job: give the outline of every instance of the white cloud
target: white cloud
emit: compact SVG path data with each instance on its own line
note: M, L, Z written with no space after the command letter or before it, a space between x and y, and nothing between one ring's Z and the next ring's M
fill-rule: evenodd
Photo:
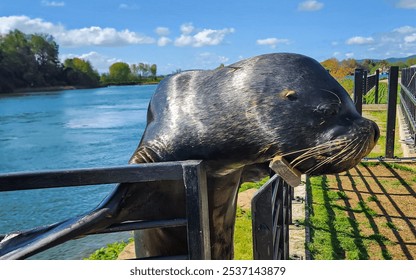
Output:
M180 28L182 34L188 35L188 34L192 33L192 32L194 29L193 25L190 23L185 23L187 24L182 24Z
M88 53L78 55L74 54L69 54L61 55L60 58L62 62L69 58L74 58L76 57L85 60L89 61L97 71L101 73L108 72L110 67L113 63L121 61L121 59L113 58L93 51Z
M279 44L289 44L291 40L287 39L269 38L265 38L267 39L259 39L255 42L259 45L267 45L274 49Z
M0 17L0 34L5 34L16 28L25 33L46 33L52 35L56 40L58 44L64 47L75 47L95 45L98 46L117 46L133 44L149 44L157 42L154 38L142 35L128 30L128 29L119 31L113 28L104 28L93 26L84 28L67 30L63 25L44 21L43 19L37 18L33 19L26 16L11 16L7 17Z
M18 29L25 33L37 33L42 32L52 34L57 34L60 32L64 31L64 27L59 24L53 24L49 22L46 22L38 18L32 19L26 16L10 16L8 17L0 17L0 34L6 34L13 30Z
M165 46L172 42L172 40L170 38L162 36L162 37L159 38L157 42L158 46Z
M357 53L357 57L363 57L380 58L389 56L396 57L405 57L414 54L416 49L416 26L411 26L408 25L404 26L398 26L389 30L372 34L368 37L362 37L358 36L350 38L344 42L348 48L347 51L353 51ZM354 49L350 49L350 47L359 48L359 50ZM337 46L338 49L341 46Z
M119 9L130 10L135 10L139 9L139 6L135 4L129 4L123 3L119 5Z
M7 16L5 17L0 17L0 34L6 34L13 30L18 29L27 34L40 33L44 33L52 35L61 47L107 46L119 46L145 44L157 44L160 46L165 46L174 41L174 46L191 46L195 47L210 46L221 44L227 35L234 32L234 28L226 28L217 30L213 29L201 29L197 30L192 24L183 24L180 28L182 34L174 40L167 37L170 31L167 27L158 27L154 30L161 37L157 40L152 37L144 35L138 33L127 29L123 30L119 30L109 27L105 27L93 26L76 29L67 29L61 24L57 24L46 21L40 18L32 18L25 16Z
M196 68L215 68L219 66L220 64L224 64L229 61L229 58L209 52L201 52L196 58L197 64Z
M350 58L354 57L354 53L350 52L351 53L347 53L344 55L348 58Z
M392 31L400 33L404 34L409 33L416 32L416 27L408 26L404 26L397 28Z
M416 9L416 0L400 0L396 5L398 8L409 9Z
M61 1L59 2L53 1L49 1L44 0L40 2L43 6L54 7L61 7L65 6L65 2Z
M416 42L416 33L414 33L412 34L407 36L406 35L404 39L405 43L411 43Z
M55 35L54 36L58 41L62 45L67 47L86 46L92 45L101 46L117 46L135 44L150 44L155 43L155 39L145 36L138 34L127 29L119 31L113 28L103 28L95 26L90 27L65 31Z
M160 36L166 36L170 34L170 32L169 28L165 27L157 27L155 30L156 34L158 34Z
M381 39L377 39L378 43L373 45L380 54L387 55L388 52L389 55L397 57L410 55L415 53L416 45L416 27L412 26L404 26L393 29L392 31L382 33L378 35Z
M313 0L309 0L307 1L301 2L298 6L298 10L303 11L316 11L321 10L324 6L324 4L320 2Z
M195 27L191 24L183 24L180 29L182 34L176 38L174 44L179 47L186 46L190 46L197 47L219 45L224 40L225 36L229 34L234 32L234 28L226 28L218 30L210 29L203 29L199 32L195 32Z
M365 37L358 36L350 38L345 42L349 45L363 45L370 44L374 43L374 38L370 37Z

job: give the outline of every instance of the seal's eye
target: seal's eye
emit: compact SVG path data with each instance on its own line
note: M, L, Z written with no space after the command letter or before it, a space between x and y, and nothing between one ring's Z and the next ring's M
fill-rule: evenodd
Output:
M340 109L340 105L338 104L320 104L314 111L324 115L327 116L332 116L338 114L338 113Z

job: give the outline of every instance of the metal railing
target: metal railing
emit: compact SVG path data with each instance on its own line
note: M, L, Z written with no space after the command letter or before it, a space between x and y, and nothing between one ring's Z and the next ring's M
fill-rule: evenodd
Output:
M36 189L55 188L118 183L136 183L153 181L170 180L183 181L183 186L185 190L186 204L186 217L168 220L136 221L125 221L119 224L113 224L102 230L93 231L88 234L94 234L157 228L187 226L188 249L188 255L169 257L179 259L210 259L210 245L206 178L205 171L201 161L183 161L134 165L106 168L79 169L69 170L22 173L13 173L0 175L0 192ZM0 255L0 259L23 259L58 245L64 242L48 243L35 253L21 254L14 254L13 250L6 250L5 254ZM0 235L0 242L6 235ZM140 188L140 184L134 187Z
M128 221L111 225L104 229L93 231L87 234L98 234L147 229L187 226L188 255L173 256L168 259L210 259L210 241L206 177L205 170L201 161L184 161L133 165L104 168L78 169L55 171L32 172L4 174L0 175L0 192L69 187L80 187L92 185L119 183L136 183L154 181L170 180L183 181L186 198L186 217L166 220ZM289 225L291 221L291 212L293 192L293 187L289 186L280 176L274 175L267 183L262 186L252 201L253 223L253 259L289 259ZM65 242L47 244L37 251L16 258L12 251L8 250L3 254L0 248L0 259L23 259ZM165 256L157 256L151 259L165 259ZM0 242L6 235L0 235ZM72 239L78 238L83 236L74 236ZM134 187L140 188L140 184Z
M292 207L293 187L289 186L280 176L274 174L260 189L252 201L253 237L253 255L255 260L285 260L289 259L289 226L292 222Z
M253 240L253 253L254 259L263 260L285 260L289 259L289 226L292 222L292 208L293 188L289 185L279 176L275 174L263 185L253 198L252 203L252 218Z
M375 88L375 94L374 103L377 104L379 103L379 70L376 70L375 74L371 75L368 75L368 72L362 69L355 69L354 76L354 101L357 110L361 115L362 111L362 104L366 102L363 97L373 88Z
M407 126L409 133L410 143L414 147L416 147L416 67L410 68L402 69L401 74L401 79L400 102L400 106L403 113L405 122Z

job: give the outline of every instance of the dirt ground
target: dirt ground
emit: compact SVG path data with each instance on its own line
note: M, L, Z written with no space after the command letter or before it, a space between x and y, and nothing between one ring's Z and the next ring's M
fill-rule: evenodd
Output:
M346 197L339 202L340 207L345 207L348 217L357 221L358 228L354 231L359 239L363 239L367 247L365 252L369 259L416 259L416 164L379 164L370 166L360 165L346 172L336 175L327 176L330 189L337 192L343 192Z

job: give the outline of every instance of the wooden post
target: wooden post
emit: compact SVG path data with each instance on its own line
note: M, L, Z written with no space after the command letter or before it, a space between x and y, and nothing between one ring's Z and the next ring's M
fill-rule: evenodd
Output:
M386 145L385 158L394 158L394 146L395 134L396 114L397 100L398 78L398 66L391 66L390 68L388 82L388 105L387 118L386 141Z

